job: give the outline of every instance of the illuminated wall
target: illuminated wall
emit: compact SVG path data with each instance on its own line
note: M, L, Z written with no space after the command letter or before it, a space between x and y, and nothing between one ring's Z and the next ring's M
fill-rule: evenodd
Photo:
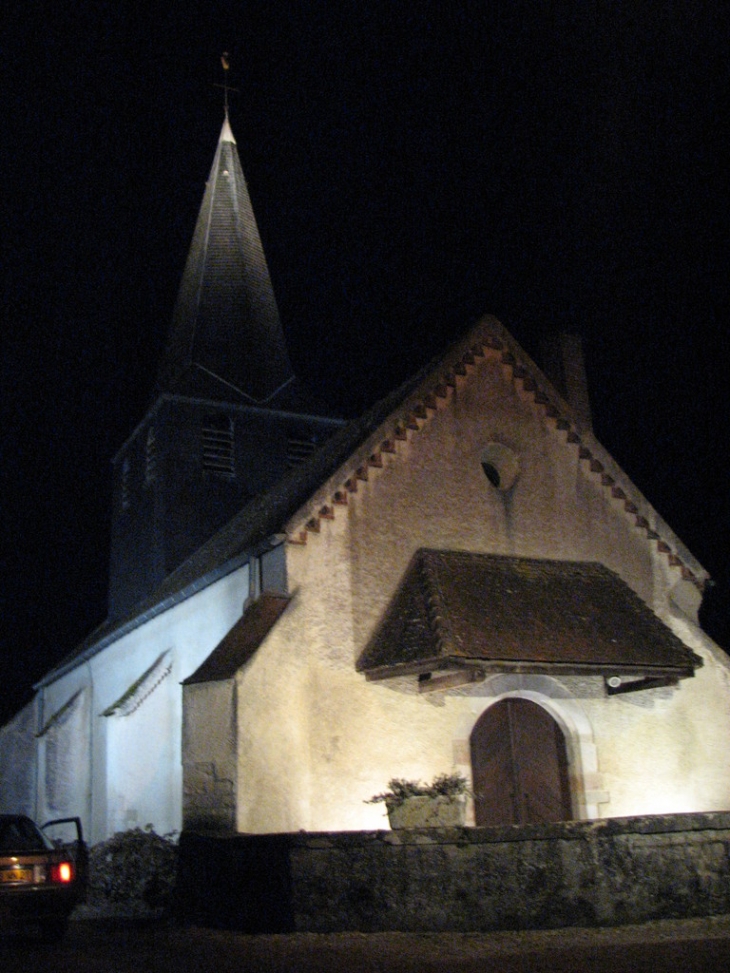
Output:
M700 577L702 569L589 433L573 439L517 377L512 363L487 347L426 410L407 400L286 525L285 567L261 582L278 590L286 584L292 601L253 656L231 680L187 687L185 714L181 682L195 672L240 618L249 590L248 566L237 570L131 631L41 690L21 725L35 724L38 817L79 813L93 842L119 829L150 824L160 833L181 829L184 807L188 818L251 832L383 828L383 806L364 803L393 777L426 779L456 769L470 775L469 738L485 709L509 695L529 699L547 709L565 735L575 818L725 809L730 806L730 671L728 658L696 625L697 592L682 570L685 564ZM600 562L617 573L704 662L703 668L679 686L608 698L601 677L555 677L501 674L455 691L419 695L415 678L369 684L354 668L414 554L420 547ZM21 751L13 725L0 734L3 768ZM503 464L498 484L490 467ZM28 783L18 778L13 786L19 794Z
M25 813L32 817L35 815L37 778L36 743L36 734L39 728L37 704L37 698L34 698L7 723L0 730L0 813Z
M730 699L727 657L698 629L691 598L683 611L669 600L670 590L682 580L681 570L652 542L623 498L606 489L602 473L584 461L579 449L521 386L499 355L487 352L456 382L456 387L392 453L382 452L382 468L372 464L354 492L301 543L287 545L287 569L294 600L255 657L238 675L238 829L244 831L375 828L384 826L382 806L363 803L393 776L423 779L457 768L469 774L469 733L485 708L506 695L524 696L543 705L558 722L567 738L574 816L584 818L730 807ZM411 558L419 547L502 553L519 556L598 561L618 573L705 662L704 668L677 687L607 698L601 678L498 677L456 693L417 695L415 683L367 683L354 666L389 602ZM395 419L381 429L288 525L289 537L300 540L309 519L327 504L346 479L391 434ZM519 459L519 472L510 491L496 489L481 468L486 446L500 442ZM603 461L601 469L627 479L591 436L581 437ZM639 494L635 493L663 536L680 545Z
M52 726L38 739L40 775L38 817L79 814L92 841L102 840L118 830L151 825L160 834L179 831L182 825L182 680L199 666L239 617L248 591L248 566L244 566L119 639L76 669L41 690L43 713ZM83 700L83 706L76 704L71 720L64 720L64 708L71 699ZM54 735L62 739L65 755L59 759L59 747L48 742Z

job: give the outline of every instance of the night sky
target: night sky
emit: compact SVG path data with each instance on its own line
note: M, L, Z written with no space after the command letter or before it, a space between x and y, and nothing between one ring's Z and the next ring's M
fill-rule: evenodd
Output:
M223 116L221 52L230 52L230 113L296 370L322 396L351 415L419 367L485 312L496 314L530 354L549 329L576 330L584 339L596 435L719 584L705 603L704 624L726 634L730 522L730 457L726 419L728 339L728 125L720 109L730 88L728 8L691 2L383 2L149 3L132 13L130 3L69 4L40 20L13 12L4 45L4 186L0 457L2 518L0 719L28 700L32 683L105 617L111 458L144 415Z

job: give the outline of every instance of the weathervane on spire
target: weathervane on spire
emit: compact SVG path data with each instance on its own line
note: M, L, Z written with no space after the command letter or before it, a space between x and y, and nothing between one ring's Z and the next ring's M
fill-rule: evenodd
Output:
M228 95L229 91L238 93L239 89L230 87L228 84L228 73L230 69L230 56L228 52L224 52L221 56L221 63L224 74L224 83L221 85L217 84L214 86L223 88L224 92L224 103L225 117L228 118Z

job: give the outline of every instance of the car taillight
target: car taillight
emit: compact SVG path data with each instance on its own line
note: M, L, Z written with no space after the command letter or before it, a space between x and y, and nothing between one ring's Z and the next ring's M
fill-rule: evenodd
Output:
M73 863L68 861L62 861L51 866L50 875L51 882L62 884L67 884L73 881L75 876L75 872Z

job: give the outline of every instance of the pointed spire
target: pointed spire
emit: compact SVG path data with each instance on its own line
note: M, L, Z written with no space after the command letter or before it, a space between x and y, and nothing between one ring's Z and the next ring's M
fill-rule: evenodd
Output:
M169 392L265 403L293 377L270 277L233 133L226 113L180 286L167 348L159 374L158 393Z
M236 141L231 129L227 112L220 135L219 142L229 142L236 146Z

